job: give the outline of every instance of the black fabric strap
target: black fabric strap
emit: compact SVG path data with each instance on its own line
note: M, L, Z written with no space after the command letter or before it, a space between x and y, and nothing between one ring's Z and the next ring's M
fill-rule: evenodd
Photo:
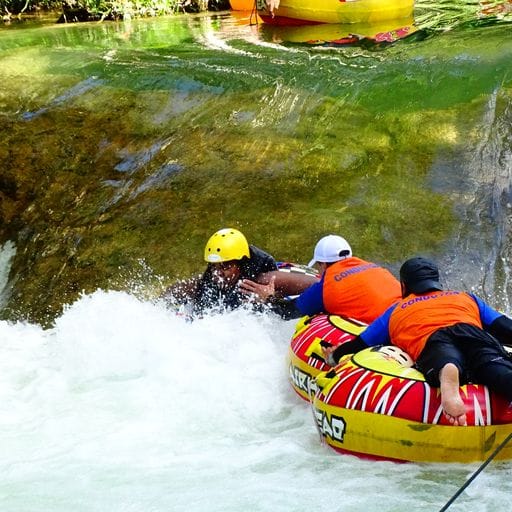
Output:
M495 320L487 327L484 329L500 341L504 345L512 347L512 319L504 315L502 315Z
M333 358L337 363L344 355L349 354L355 353L368 347L364 341L358 336L351 341L343 343L334 350L332 354Z

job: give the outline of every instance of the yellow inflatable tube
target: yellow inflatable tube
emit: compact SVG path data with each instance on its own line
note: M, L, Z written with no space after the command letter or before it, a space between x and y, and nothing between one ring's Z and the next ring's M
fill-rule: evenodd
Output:
M374 23L386 20L406 18L412 16L414 4L413 0L352 0L348 1L332 0L280 0L279 2L267 0L257 0L258 13L265 23L284 25L292 25L312 23L335 23L339 24L366 23ZM270 4L276 4L271 13Z
M504 397L492 392L485 386L477 384L468 384L460 388L460 394L466 408L468 426L452 426L443 415L439 389L430 387L425 381L423 375L413 368L405 353L396 347L374 347L343 358L335 368L317 375L312 389L314 410L317 426L326 443L337 451L357 455L365 458L420 462L473 462L486 460L493 452L512 432L512 409ZM512 460L512 443L508 443L495 457L500 460Z
M329 406L315 399L315 416L319 429L328 445L341 453L346 453L369 459L423 462L453 462L466 463L486 460L511 432L511 425L496 425L459 427L425 424L389 416ZM496 456L496 460L512 460L512 443L508 443Z

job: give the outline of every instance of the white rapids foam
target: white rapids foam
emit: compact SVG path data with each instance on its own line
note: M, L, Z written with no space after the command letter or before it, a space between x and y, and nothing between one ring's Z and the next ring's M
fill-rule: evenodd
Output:
M336 454L319 442L309 405L296 397L287 381L286 353L294 322L285 322L272 315L258 315L242 310L189 322L165 309L164 305L140 300L125 292L98 291L71 304L49 330L25 323L0 322L0 511L5 512L32 512L107 511L112 512L225 511L309 511L316 509L363 511L378 509L382 511L432 510L441 507L476 466L405 465L366 461ZM507 465L494 464L475 481L461 500L475 510L504 510L511 488Z

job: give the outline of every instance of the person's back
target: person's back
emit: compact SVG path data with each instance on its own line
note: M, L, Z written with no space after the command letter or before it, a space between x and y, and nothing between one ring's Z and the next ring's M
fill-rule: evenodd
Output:
M323 280L323 302L327 313L353 318L366 323L373 321L392 304L400 299L401 295L399 282L389 271L373 263L352 256L335 263L327 267Z
M413 359L417 359L427 340L434 332L445 327L461 324L471 325L482 328L478 303L475 298L461 291L449 290L430 290L420 294L410 293L399 302L391 314L389 320L389 336L393 343L409 353Z
M490 390L504 394L508 400L512 400L512 360L503 345L509 345L512 339L512 320L490 306L473 294L452 290L444 290L439 281L439 271L435 263L423 257L416 257L405 261L400 270L402 299L389 308L355 339L336 348L332 347L324 349L324 358L329 365L334 366L343 355L359 351L366 347L390 342L405 350L415 361L416 367L424 374L426 382L432 386L440 388L444 413L451 423L458 425L466 425L465 406L460 396L459 385L469 382L486 384Z
M316 265L322 272L321 282L313 285L300 295L296 302L296 306L303 315L311 315L322 313L334 314L348 318L352 318L369 324L391 305L399 300L401 296L401 291L399 282L390 272L374 263L365 261L352 255L352 249L346 240L336 235L329 235L319 240L315 247L314 256L308 266Z

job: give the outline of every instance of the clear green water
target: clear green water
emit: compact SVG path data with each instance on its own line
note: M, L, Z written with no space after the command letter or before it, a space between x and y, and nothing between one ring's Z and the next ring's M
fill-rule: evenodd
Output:
M453 285L473 286L506 307L508 224L509 120L512 46L507 2L493 2L484 16L478 2L422 2L416 6L414 26L401 20L412 34L391 44L377 43L370 26L356 29L367 38L354 45L308 44L297 40L327 40L329 36L249 25L249 15L225 13L117 23L4 27L0 32L0 188L2 195L0 241L13 240L17 248L11 276L12 292L4 315L50 322L64 302L72 302L81 290L91 291L99 287L122 288L141 273L151 293L157 293L166 282L202 269L201 250L209 234L225 225L239 226L252 242L282 259L306 262L317 237L333 231L349 238L357 254L397 267L403 259L417 253L430 254L444 262ZM338 37L347 27L338 27Z

